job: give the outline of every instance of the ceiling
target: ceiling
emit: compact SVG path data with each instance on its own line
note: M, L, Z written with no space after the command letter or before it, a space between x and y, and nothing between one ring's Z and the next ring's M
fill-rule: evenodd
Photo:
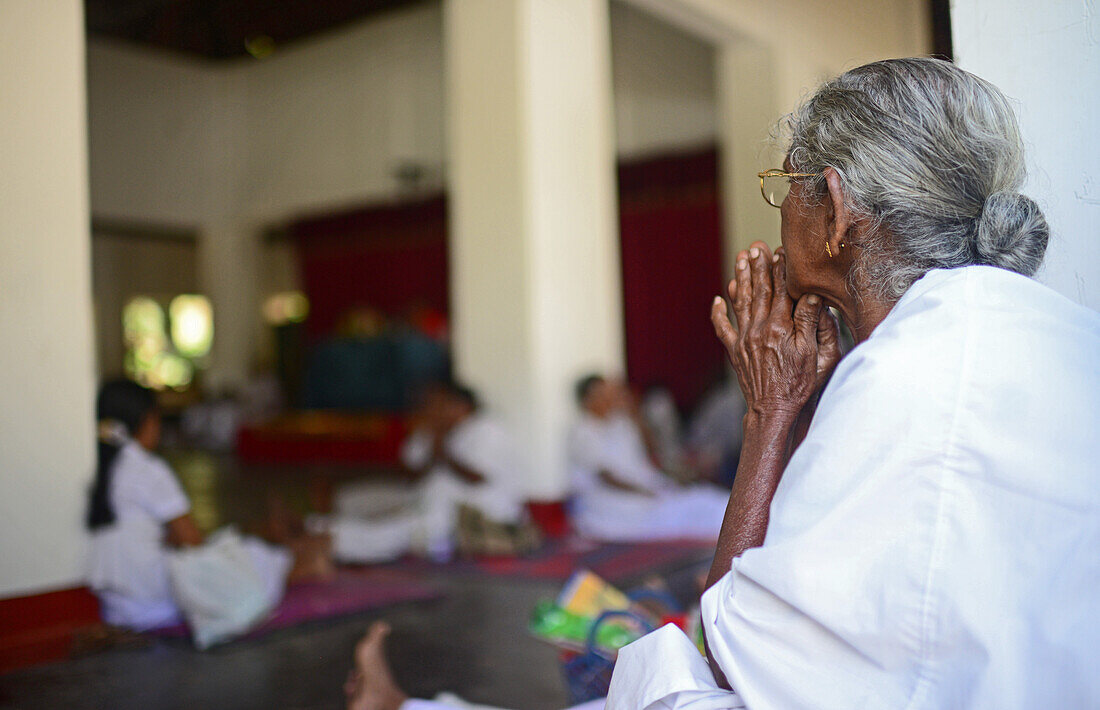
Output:
M282 45L356 21L403 7L426 3L431 0L86 0L85 7L87 31L93 35L110 37L152 47L171 50L216 60L252 55L262 57Z

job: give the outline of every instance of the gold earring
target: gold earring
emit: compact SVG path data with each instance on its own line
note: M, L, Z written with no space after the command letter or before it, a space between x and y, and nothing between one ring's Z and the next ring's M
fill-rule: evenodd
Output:
M828 255L829 258L833 258L833 254L831 250L831 247L827 239L826 241L826 251Z

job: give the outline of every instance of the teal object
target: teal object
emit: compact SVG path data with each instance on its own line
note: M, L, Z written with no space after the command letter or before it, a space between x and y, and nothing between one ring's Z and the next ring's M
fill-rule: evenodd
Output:
M302 397L304 407L314 409L337 409L365 411L400 412L412 404L415 395L426 383L446 380L450 370L449 355L444 345L419 334L404 333L362 338L335 338L322 341L313 348L305 375Z

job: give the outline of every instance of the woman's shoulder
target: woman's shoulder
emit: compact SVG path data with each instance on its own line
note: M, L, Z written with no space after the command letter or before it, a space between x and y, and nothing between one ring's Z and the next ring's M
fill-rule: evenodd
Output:
M145 449L136 443L130 442L120 451L113 474L114 484L120 487L130 487L147 488L163 484L166 482L175 483L175 478L170 466L162 457Z
M1020 367L1041 366L1043 359L1074 360L1074 352L1100 355L1100 314L1074 302L1031 278L991 266L974 266L956 269L931 271L911 287L869 339L851 352L846 370L863 367L863 374L877 373L909 379L922 375L933 377L961 366L966 358L976 361L1015 359Z
M119 454L120 461L125 461L129 466L137 467L163 469L171 470L168 463L160 456L153 452L147 450L135 442L130 442L122 448Z
M941 269L931 271L914 283L875 332L891 330L906 322L923 318L968 320L979 325L985 320L998 315L1009 316L1013 322L1023 325L1030 323L1026 318L1040 318L1044 323L1065 324L1100 336L1100 313L1074 302L1038 280L1004 269L981 264L949 270Z
M860 460L878 462L896 459L900 453L918 453L921 461L947 465L943 457L952 454L952 467L976 467L963 459L963 451L984 461L996 459L1009 448L1005 442L1028 442L1027 451L1013 454L1018 461L1031 461L1039 450L1047 457L1049 467L1069 471L1100 454L1099 450L1081 445L1100 420L1100 367L1100 316L1026 277L990 267L972 267L938 273L904 298L870 338L841 361L820 402L806 442L829 451L840 441L839 454L862 452ZM1001 476L1016 468L1002 461L996 468ZM1031 462L1032 475L1045 466Z
M161 457L144 449L135 443L130 443L120 453L112 478L113 500L117 508L128 510L141 509L160 521L167 521L187 512L191 504L168 463Z

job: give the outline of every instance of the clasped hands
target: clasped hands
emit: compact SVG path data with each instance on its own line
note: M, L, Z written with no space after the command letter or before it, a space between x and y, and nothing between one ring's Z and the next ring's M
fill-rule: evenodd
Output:
M813 396L824 384L840 358L837 322L819 296L812 294L803 295L796 304L788 293L786 275L786 256L781 246L774 255L763 242L755 242L750 249L739 254L733 279L727 288L736 324L730 319L726 301L717 296L712 306L711 318L717 335L725 347L745 397L749 415L759 418L777 418L793 422Z

